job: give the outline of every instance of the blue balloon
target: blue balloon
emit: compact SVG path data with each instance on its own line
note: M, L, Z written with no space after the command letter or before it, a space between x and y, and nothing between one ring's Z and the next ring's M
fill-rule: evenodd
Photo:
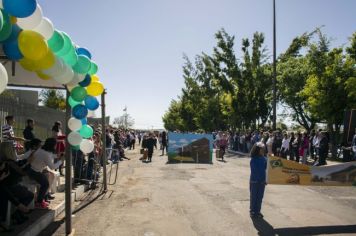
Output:
M4 44L3 45L3 50L5 54L9 59L17 61L23 58L23 56L19 49L18 45L18 41L17 40L13 40L15 41L8 42Z
M82 125L86 125L87 123L87 119L85 118L81 120L82 124Z
M3 6L5 11L11 15L16 17L23 18L27 17L33 14L36 9L37 2L35 1L37 0L3 0Z
M77 54L80 55L84 55L88 57L90 60L92 57L92 56L88 49L84 48L80 47L82 48L77 48Z
M79 104L75 106L74 107L72 111L72 114L75 118L80 120L85 118L86 117L88 113L88 109L83 105L81 104Z
M10 36L3 42L6 43L11 42L16 40L17 42L18 38L18 37L20 33L22 30L17 24L13 24L12 26L12 30Z
M78 84L83 87L87 87L91 82L91 77L88 73L85 77L85 79Z
M95 97L91 96L87 96L84 101L85 105L88 110L95 110L99 107L99 103L97 99Z

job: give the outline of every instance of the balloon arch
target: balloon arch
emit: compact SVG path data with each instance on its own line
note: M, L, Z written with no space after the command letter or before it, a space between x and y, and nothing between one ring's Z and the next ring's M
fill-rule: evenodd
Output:
M92 56L89 50L79 46L74 43L67 33L55 29L53 23L47 18L43 16L43 12L39 4L34 0L0 0L0 43L7 58L18 63L26 70L37 74L39 79L46 80L52 79L66 87L70 93L69 104L72 109L72 118L69 119L68 124L71 132L68 136L68 141L74 149L79 149L84 153L89 153L93 151L94 145L90 139L93 135L93 131L91 127L85 123L88 112L98 109L99 103L96 97L100 95L104 92L104 87L96 74L98 70L97 64L92 60ZM8 76L5 68L0 63L0 94L4 91L8 82Z
M68 34L55 28L51 20L43 16L42 9L36 0L0 0L0 45L6 57L0 56L1 59L7 59L12 61L14 70L14 63L18 64L25 70L36 74L39 79L43 80L43 83L53 80L62 87L67 89L67 141L71 146L72 149L67 148L66 154L66 176L65 201L66 223L66 233L70 234L72 230L71 223L71 191L72 187L71 170L71 149L81 150L85 154L91 153L94 148L94 144L91 138L93 135L93 129L87 123L87 119L88 111L93 111L99 108L100 105L96 97L101 95L102 115L102 126L105 126L105 90L103 85L96 74L98 70L97 64L92 60L92 56L89 50L74 43ZM6 68L0 62L0 94L6 89L9 79ZM106 165L103 165L103 178L104 192L107 188L106 177ZM102 130L103 143L105 144L105 127ZM103 159L106 164L105 146L104 144Z

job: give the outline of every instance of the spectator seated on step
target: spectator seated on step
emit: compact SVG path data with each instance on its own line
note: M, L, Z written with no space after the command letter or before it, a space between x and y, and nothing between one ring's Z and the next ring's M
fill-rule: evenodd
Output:
M32 201L34 197L33 193L27 190L27 188L19 184L21 182L22 176L26 176L26 172L18 165L17 160L10 159L14 157L11 153L13 151L13 147L14 146L2 143L0 151L0 215L1 221L5 220L7 211L8 201L16 207L16 211L12 215L11 217L15 224L21 224L29 218L23 214L29 212L29 208L27 207ZM33 158L30 154L29 159ZM10 153L10 155L6 155Z
M48 191L50 184L47 176L43 172L47 167L51 170L55 170L62 164L62 160L60 160L63 156L59 157L55 154L56 150L56 146L57 142L55 138L48 138L44 144L41 148L34 152L34 157L31 163L31 167L27 170L27 174L28 174L30 178L37 182L40 186L35 205L38 208L44 209L48 208L49 202L53 197L53 196L48 195Z

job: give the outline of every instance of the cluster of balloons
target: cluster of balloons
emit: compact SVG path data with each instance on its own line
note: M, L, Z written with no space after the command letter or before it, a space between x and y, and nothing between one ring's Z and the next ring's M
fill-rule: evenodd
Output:
M93 135L93 131L91 127L86 124L86 118L88 114L88 110L96 110L99 106L99 101L95 98L104 92L104 85L99 81L99 77L96 74L98 70L98 66L92 59L92 55L88 49L80 47L73 42L68 34L54 28L53 24L48 18L44 17L41 7L36 0L0 0L0 43L6 56L11 60L18 61L23 68L29 71L35 72L39 78L46 80L53 79L59 83L65 85L70 92L70 97L69 102L72 109L72 117L68 122L68 126L72 131L68 137L68 141L73 147L78 148L85 153L89 153L94 149L94 144L90 139ZM0 63L0 94L5 89L8 81L7 73L4 67Z

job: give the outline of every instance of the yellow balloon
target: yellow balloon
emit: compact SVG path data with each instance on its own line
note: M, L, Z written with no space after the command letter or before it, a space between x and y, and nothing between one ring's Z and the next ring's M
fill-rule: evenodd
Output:
M38 71L35 73L39 76L38 77L44 80L48 80L52 78L48 75L43 73L44 72Z
M88 95L95 96L101 95L104 91L104 86L101 82L97 81L93 81L95 82L91 82L91 84L87 87L87 91Z
M19 48L21 52L24 56L25 57L32 60L39 60L45 56L48 52L48 45L44 37L40 34L34 31L28 30L24 30L22 31L21 31L18 38L18 42Z
M42 58L36 62L37 66L42 70L48 69L52 67L55 63L55 59L56 60L54 55L52 51L50 50L48 50L48 53Z
M28 59L29 58L23 58L19 60L20 65L26 70L32 71L36 71L39 70L38 66L36 61Z
M92 82L97 81L99 81L99 77L96 75L91 75L91 80Z

